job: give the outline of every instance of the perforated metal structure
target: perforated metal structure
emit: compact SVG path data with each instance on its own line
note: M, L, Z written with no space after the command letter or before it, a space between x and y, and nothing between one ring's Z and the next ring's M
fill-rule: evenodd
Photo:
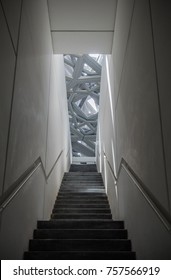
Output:
M72 152L74 157L84 156L87 157L95 157L95 144L96 138L97 122L99 107L99 100L102 62L103 56L101 55L78 55L68 54L64 56L65 69L67 92L69 117L70 125L72 148Z

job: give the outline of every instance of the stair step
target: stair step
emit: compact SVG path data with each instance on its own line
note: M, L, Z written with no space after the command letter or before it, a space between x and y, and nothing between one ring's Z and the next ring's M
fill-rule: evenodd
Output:
M34 238L37 239L118 239L118 238L122 239L126 239L127 237L127 231L123 229L114 229L116 230L110 229L103 229L98 230L94 229L90 230L86 229L60 229L39 229L34 231Z
M106 194L102 193L101 194L93 193L83 193L81 194L76 192L74 193L61 193L59 190L57 198L59 197L60 198L72 198L72 197L80 199L79 198L101 198L99 199L103 198L106 198Z
M57 197L56 202L59 201L65 200L68 201L76 200L83 201L97 201L108 202L108 201L107 197L90 197L92 196L88 197L77 196L71 195L73 196L61 196L63 197L59 196Z
M89 175L91 176L96 175L94 176L98 176L102 178L102 177L101 173L95 172L91 171L93 172L85 172L87 171L83 172L81 171L79 172L78 170L77 172L73 173L75 172L66 172L64 173L64 177L67 176L65 177L70 176L72 177L77 176L89 176Z
M83 193L87 194L91 194L92 191L93 193L96 192L98 194L105 193L105 190L101 188L102 189L98 188L85 188L79 187L81 188L76 188L74 187L70 188L66 187L68 188L61 188L60 193L60 194L62 193L66 193L70 194L70 193L74 194L75 193L79 194L79 195Z
M98 213L107 214L111 214L110 207L109 209L101 208L103 209L97 208L98 209L94 208L69 208L65 209L67 208L63 208L57 207L59 208L53 208L52 214L53 213L57 213L61 214L66 213L64 214L70 213L75 214L79 213L77 214L92 213Z
M65 184L75 184L73 183L80 184L78 183L87 184L94 184L92 183L97 184L103 184L103 180L101 178L97 179L96 178L92 179L94 178L89 178L89 180L85 177L87 176L82 176L82 178L80 177L81 178L74 177L70 179L71 178L67 178L70 180L67 180L63 179L62 182L63 184L67 183Z
M69 189L61 189L60 193L71 193L69 192L74 193L74 192L76 193L80 193L78 194L83 193L88 193L90 194L91 192L95 193L93 192L100 193L105 193L105 190L101 189L92 188L88 189L90 188L85 189L83 188L78 189L70 188L71 189L67 188Z
M102 185L94 185L96 184L89 185L85 184L87 185L81 184L72 184L74 185L70 184L62 184L61 186L61 190L68 189L77 189L75 190L84 189L91 189L89 190L94 189L104 189L104 186Z
M76 178L78 179L70 178L72 179L68 178L67 180L67 178L62 180L62 184L77 184L90 185L94 184L96 185L100 184L98 185L104 185L103 181L102 179L98 179L90 180L86 179L86 177L82 178L84 179L79 178L81 179Z
M55 214L51 214L51 219L112 219L112 215L110 214L96 214L98 213L94 214L89 213L87 214L71 214L73 213L67 214L59 214L53 213Z
M53 206L56 208L60 208L58 209L63 208L75 208L79 209L84 208L91 208L98 209L100 208L109 209L109 204L103 204L105 203L101 204L102 203L96 204L84 204L86 203L82 204L83 203L77 204L71 204L73 203L67 204L57 203Z
M73 186L81 186L79 185L84 186L100 186L104 187L103 181L97 182L99 181L84 181L86 182L82 181L62 181L61 187L63 186L67 186L65 185L70 186L70 185Z
M72 199L68 200L64 199L60 200L60 199L56 201L55 204L55 205L58 204L58 205L63 204L88 204L86 205L95 204L103 204L108 205L108 201L98 200L84 200L82 199L81 201L76 199L74 200L75 199L70 200Z
M97 202L101 201L104 202L108 202L108 201L107 197L90 197L92 196L86 197L79 196L75 197L77 196L69 197L62 197L58 196L56 200L56 202L64 200L68 201L72 201L77 200L82 202L83 201L99 201Z
M66 240L60 239L33 239L35 240L30 240L29 245L29 250L32 251L54 251L58 250L61 251L66 251L70 250L75 251L92 251L90 250L97 251L127 251L131 250L131 244L130 240L120 239L100 239L102 240L96 239L64 239Z
M33 251L31 252L25 252L24 257L25 260L135 260L136 256L135 252L121 251L112 251L108 252L104 251L100 251L96 252L92 251L87 252L83 251L78 252L72 251L44 251L46 252L38 251Z
M53 228L56 229L124 229L124 225L123 221L110 221L102 219L103 220L84 220L66 219L62 219L60 220L41 221L38 221L38 224L37 222L38 229L44 229L42 228L49 229Z
M79 171L84 172L97 172L97 168L96 165L90 165L84 164L86 165L71 165L70 170L68 171L73 172L78 172L76 171L81 172Z
M87 182L85 183L94 182L98 182L103 183L103 181L101 177L97 176L93 175L95 176L87 176L83 175L85 176L64 176L63 178L63 182L80 182L78 181L83 182Z
M74 175L68 174L69 175L64 175L63 180L64 181L81 181L85 182L94 181L99 182L97 181L103 182L102 176L96 175L77 175L79 174Z

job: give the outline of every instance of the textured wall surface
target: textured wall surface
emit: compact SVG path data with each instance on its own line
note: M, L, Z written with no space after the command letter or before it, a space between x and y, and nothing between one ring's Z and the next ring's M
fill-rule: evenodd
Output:
M22 189L1 213L0 226L0 243L1 259L21 259L23 251L27 249L29 239L36 224L37 219L49 219L50 214L64 173L70 165L70 155L69 150L70 144L68 120L63 55L53 56L47 2L46 0L14 1L9 0L7 1L1 1L0 10L0 34L1 38L0 51L0 58L1 62L0 67L1 80L0 87L0 152L1 156L0 167L0 189L1 199L5 196L12 190L14 183L19 181L21 177L33 164L40 157L46 173L46 179L41 166L27 182Z
M118 190L114 186L114 178L113 180L113 212L118 210L114 208L118 191L118 196L119 218L124 218L132 239L134 248L137 252L137 258L169 258L166 239L170 247L171 240L170 236L159 219L154 213L137 189L133 182L123 171L118 174L119 169L122 158L125 159L136 175L143 183L148 191L159 206L165 210L169 217L171 214L170 205L171 201L170 192L171 188L170 181L171 168L170 159L171 155L170 146L170 114L171 110L170 95L170 70L169 63L171 38L170 35L170 19L169 12L171 5L169 1L164 4L161 0L155 1L122 0L118 1L115 25L115 29L112 54L106 61L106 67L107 71L102 73L107 76L103 78L104 85L102 87L104 96L101 100L98 147L98 167L102 167L103 176L106 183L106 187L111 189L111 169L119 176L118 181ZM139 232L148 226L145 238ZM116 173L112 154L113 150L115 155ZM159 252L156 254L156 246L160 241L159 248ZM153 232L156 231L157 236L153 239ZM103 152L105 152L107 158L103 157ZM111 122L114 123L112 132ZM144 246L144 253L141 247ZM111 85L107 85L109 80Z
M155 67L152 32L151 27L149 4L148 0L144 1L135 1L134 10L131 25L129 40L123 68L123 72L120 87L118 101L115 114L116 122L117 154L117 169L122 157L127 161L134 171L165 208L169 211L169 206L167 189L162 141L162 133L161 129L159 105L157 86L157 82L155 72Z
M3 184L4 172L6 156L6 152L8 135L8 131L10 116L11 107L11 103L13 87L13 83L15 67L15 53L10 39L10 35L9 35L7 26L3 13L2 7L0 5L0 31L1 37L0 52L0 75L1 79L0 88L0 100L1 98L0 107L0 158L1 156L0 165L0 194L2 194L2 188Z
M171 39L170 30L171 22L170 13L171 5L170 1L166 1L163 6L161 1L157 0L157 1L152 0L151 3L152 21L154 40L154 48L156 60L156 70L158 90L159 98L160 102L161 118L163 133L164 148L166 164L166 170L168 182L168 189L170 197L170 203L171 201L171 144L170 146L171 140L171 128L170 123L171 101L171 94L170 96L171 88L170 70L171 52L170 53L171 45Z

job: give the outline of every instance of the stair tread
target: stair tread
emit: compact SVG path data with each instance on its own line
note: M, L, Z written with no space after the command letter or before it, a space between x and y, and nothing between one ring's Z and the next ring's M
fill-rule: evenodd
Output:
M91 202L83 200L82 200L75 203L74 201L76 200L71 200L67 201L61 200L60 201L56 201L54 205L54 207L55 207L62 204L67 206L68 205L76 205L76 206L80 204L81 205L85 205L85 209L86 208L88 209L92 207L93 209L96 206L98 206L99 209L99 205L102 205L102 208L105 208L103 207L104 205L109 207L109 202L107 201L89 201ZM72 208L76 208L74 207L69 207Z
M98 208L96 209L89 207L84 207L86 208L82 208L81 210L86 210L84 211L90 210L94 210L96 211L100 210L104 211L106 209L102 208ZM68 209L67 209L64 207L65 208L60 208L60 210L70 210L73 211L71 210L75 211L73 210L78 210L78 208L72 207L71 207ZM58 211L58 208L54 207L54 211L56 208ZM108 209L107 211L109 211Z
M92 175L90 176L96 175L102 177L101 173L96 172L98 171L92 171L90 172L86 171L88 172L84 171L83 172L81 171L79 172L78 170L74 175L74 172L66 172L65 171L64 176L70 175L71 176L75 176L79 175L77 176L81 175L85 176Z
M135 252L131 251L130 252L126 251L109 251L111 252L103 251L97 251L99 252L93 251L86 252L84 251L57 251L59 252L52 251L48 251L44 252L40 251L32 251L30 252L25 252L25 259L51 259L49 260L56 259L65 260L67 259L76 260L80 259L85 260L99 260L108 259L115 260L124 259L122 260L130 259L134 260L136 257Z
M118 250L123 251L121 250L127 251L131 250L131 244L130 240L126 239L32 239L34 240L30 240L29 247L31 251L37 250L37 249L41 251L49 250L53 251L57 250L61 250L65 251L69 249L73 251L78 251L82 250L89 251L93 250L94 251L102 251L100 250L107 251L113 251Z
M95 199L91 198L92 199L88 198L67 198L69 199L65 198L56 198L58 199L54 202L59 202L64 201L68 202L66 203L75 201L80 202L85 202L83 201L87 202L91 201L89 202L95 202L108 203L108 202L107 198L93 198Z
M95 200L100 201L104 201L108 202L108 198L104 196L102 197L90 197L92 196L85 197L79 196L75 197L77 196L73 197L75 196L71 197L66 197L68 196L64 197L59 197L61 196L57 197L56 201L67 200L67 201L69 200L73 201L71 200L79 200L84 201L82 200L88 201L86 200L91 201L97 201Z
M66 231L64 232L69 232L69 233L73 231L74 232L97 232L95 233L100 232L114 232L112 233L121 232L127 232L127 230L125 229L36 229L36 231L43 231L43 232L45 231L50 232L48 231L58 232L58 231L62 232Z
M85 228L85 229L89 228L93 229L98 228L104 229L102 228L124 228L124 226L123 222L114 222L110 220L102 219L97 220L81 219L59 219L57 220L53 219L49 221L38 221L38 228L68 228L73 229L71 228L76 228L80 229Z
M62 193L64 194L59 193L58 196L57 200L58 198L63 199L63 198L66 199L73 199L71 198L78 199L91 199L89 198L93 199L97 199L95 198L99 199L104 200L102 199L107 199L105 195L93 195L89 194L91 195L85 193L85 194L74 193L72 194L66 194Z
M58 214L53 213L52 215L51 213L51 219L58 219L56 220L65 219L81 219L79 218L84 219L98 219L98 220L103 218L104 219L111 219L111 214L88 214L90 213L86 214L85 213L81 214L62 214L56 213Z
M103 216L101 215L107 216L111 216L111 213L102 213L104 214L100 213L86 213L88 214L82 213L77 213L73 215L79 215L77 216L83 215L94 216L98 215L96 216ZM66 215L71 216L74 214L72 213L62 213L64 214L58 213L51 213L54 214L59 215L57 214L62 215Z
M86 208L88 207L87 204L66 204L68 205L64 204L57 204L56 203L55 208L61 209L59 208L67 208L65 209L74 208L80 209L82 208ZM110 209L109 206L110 205L102 204L95 204L97 205L92 204L88 206L90 206L90 208L99 209L103 208L106 209Z
M88 188L78 186L80 187L70 187L66 186L68 187L62 187L60 191L60 193L65 193L63 192L67 193L66 192L70 193L71 192L80 194L78 193L84 193L88 194L89 192L91 195L91 192L101 193L105 193L105 192L104 188L96 188L93 186L92 188L91 186Z
M80 211L79 209L77 210L70 210L69 208L69 211L64 211L66 210L61 211L60 209L58 210L54 209L56 210L53 210L52 214L63 214L63 215L65 214L70 215L68 214L73 215L73 214L78 215L84 215L86 214L91 216L96 214L98 215L102 215L103 213L106 217L106 215L111 215L111 212L108 212L111 210L109 210L105 212L98 211L94 212L91 210L87 212L87 210L85 211Z
M96 219L92 222L95 224L102 223L106 224L109 223L114 224L118 224L118 222L115 222L110 219L109 221L103 220L103 219L96 221ZM81 223L87 221L88 223L89 219L82 221L82 219L77 220L73 219L61 219L61 221L66 221L75 223L74 222L74 221L78 223L79 222ZM54 222L56 221L48 220L50 221L38 221L38 223L58 223L58 221Z
M104 209L106 208L98 210L96 209L90 208L92 209L86 209L82 208L80 209L76 209L68 208L68 212L67 209L61 209L63 210L56 208L58 209L54 208L52 214L86 214L84 213L91 214L111 214L111 211L107 209L108 210Z
M34 232L34 238L39 239L44 239L42 238L50 239L48 238L63 239L109 239L107 238L114 239L118 239L116 238L122 239L126 239L127 237L127 230L123 229L101 229L103 230L95 229L48 229L36 229Z

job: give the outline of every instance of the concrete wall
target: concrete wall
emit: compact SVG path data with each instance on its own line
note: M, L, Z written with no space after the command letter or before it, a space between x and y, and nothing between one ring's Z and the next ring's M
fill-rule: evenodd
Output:
M19 193L3 211L1 214L0 225L0 245L1 259L22 259L23 251L27 249L29 238L31 238L37 219L48 219L58 190L64 173L68 169L70 162L70 153L69 130L67 114L67 106L63 57L53 55L47 3L47 0L1 1L0 3L0 38L1 42L0 47L0 76L1 80L0 87L0 151L1 158L0 163L0 190L1 198L5 196L7 192L10 192L13 186L19 179L38 158L41 158L46 174L47 180L45 180L45 176L41 167L34 174Z
M97 132L97 149L96 153L97 159L97 165L98 169L102 174L108 196L113 218L116 219L118 216L118 203L117 190L115 186L115 180L114 176L115 172L115 148L114 129L115 129L112 99L112 88L109 75L108 68L109 64L107 63L111 56L107 56L103 58L102 73L101 83L100 96L100 103L99 120ZM108 163L108 162L110 162L110 167Z
M100 145L98 149L99 155L98 166L104 166L103 171L105 183L109 181L108 176L109 170L118 175L119 168L122 158L124 158L136 175L142 182L160 207L164 209L168 216L171 216L171 211L170 207L171 199L171 185L170 176L171 172L170 129L171 100L169 92L171 88L170 78L170 68L169 63L171 42L170 33L170 19L169 12L171 5L168 0L164 3L160 0L155 1L143 0L118 0L112 54L106 61L109 71L109 77L104 78L104 84L101 93L101 106L99 132L99 139ZM143 198L138 192L133 181L122 171L118 179L118 191L114 186L114 178L113 181L113 201L116 202L117 193L119 197L118 205L119 209L119 214L118 218L124 219L133 243L133 247L137 253L137 257L146 259L151 258L170 258L171 237L153 211L146 203ZM113 149L115 152L116 172L113 161L112 154ZM103 155L103 150L108 158L105 159ZM113 129L108 129L110 128L113 121ZM117 217L116 212L112 215ZM148 230L143 229L148 226ZM106 188L112 188L111 185ZM153 238L155 234L157 238Z

